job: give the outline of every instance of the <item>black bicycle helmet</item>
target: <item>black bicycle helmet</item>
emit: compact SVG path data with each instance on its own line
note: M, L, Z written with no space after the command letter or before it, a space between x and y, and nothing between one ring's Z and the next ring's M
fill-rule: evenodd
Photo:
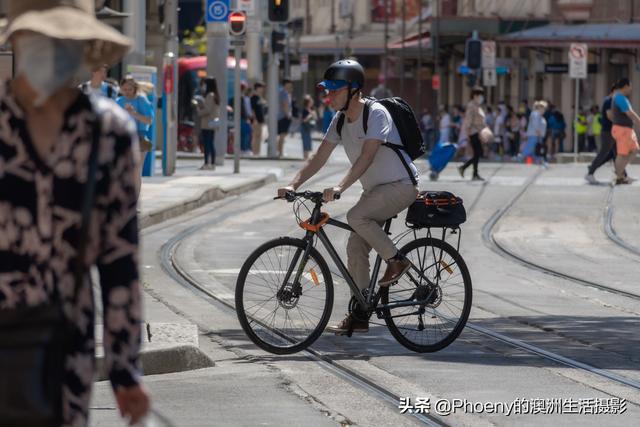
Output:
M349 90L346 103L339 111L344 111L348 109L350 104L351 99L364 85L364 69L356 60L343 59L331 64L324 74L323 81L318 84L318 86L328 90L335 90L348 85Z
M344 59L336 62L329 66L329 67L325 72L323 77L324 81L333 81L340 80L348 82L351 88L362 88L364 85L364 70L361 64L354 60Z

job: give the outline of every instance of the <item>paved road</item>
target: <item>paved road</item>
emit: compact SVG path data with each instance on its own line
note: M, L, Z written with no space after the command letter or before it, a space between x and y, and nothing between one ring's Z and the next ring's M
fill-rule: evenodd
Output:
M474 300L469 325L456 342L436 354L415 354L400 346L382 324L373 325L369 334L347 338L324 334L312 347L338 366L345 366L397 397L430 398L432 405L439 399L465 399L469 402L513 402L517 399L558 399L565 412L595 407L593 402L578 399L601 399L610 403L624 398L627 412L620 415L557 414L537 415L458 412L438 420L451 425L537 426L541 425L636 426L640 415L639 300L540 272L499 254L482 236L490 220L527 186L526 190L491 230L493 238L504 250L553 270L630 293L640 294L637 276L639 256L621 248L605 236L603 225L604 209L611 190L608 186L588 186L583 184L584 166L558 165L546 170L514 164L481 164L483 176L490 178L486 183L462 181L451 166L436 183L423 182L422 188L447 189L464 198L469 219L463 228L461 252L473 276ZM221 364L235 370L240 362L250 371L261 367L279 372L273 408L264 408L266 421L270 411L290 411L297 424L313 423L313 416L321 413L327 422L338 425L414 425L425 421L399 412L398 404L341 376L304 354L277 356L260 351L245 337L232 310L183 286L155 291L157 297L200 326L212 341L228 350L233 357ZM143 240L147 280L164 275L159 266L160 249L171 242L175 263L218 299L232 303L238 269L252 250L265 241L283 235L302 236L288 203L271 200L276 188L290 178L298 162L281 182L205 207L181 218L146 230ZM615 232L640 248L639 189L637 184L616 188L613 196ZM309 188L320 190L338 183L348 163L340 152ZM345 281L334 275L336 298L331 322L342 319L350 296ZM342 218L357 199L360 190L355 186L327 209L333 217ZM345 258L346 232L330 230L329 234L341 256ZM305 408L278 405L281 390L303 401ZM226 417L223 424L256 425L249 418ZM617 376L636 387L599 375L599 370ZM557 361L559 356L578 363L581 368ZM162 393L171 393L167 383L156 385ZM234 390L250 399L255 390ZM391 230L399 233L405 226L398 220ZM529 351L511 344L523 342L531 346ZM259 381L256 387L269 394L269 388ZM640 175L640 169L631 168L632 174ZM497 333L508 341L495 339ZM191 382L196 387L203 378Z

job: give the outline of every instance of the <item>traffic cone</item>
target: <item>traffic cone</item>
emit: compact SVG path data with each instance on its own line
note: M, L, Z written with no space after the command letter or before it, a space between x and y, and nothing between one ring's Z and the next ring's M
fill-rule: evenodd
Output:
M526 164L528 165L532 165L533 164L533 160L532 156L527 156L526 160Z

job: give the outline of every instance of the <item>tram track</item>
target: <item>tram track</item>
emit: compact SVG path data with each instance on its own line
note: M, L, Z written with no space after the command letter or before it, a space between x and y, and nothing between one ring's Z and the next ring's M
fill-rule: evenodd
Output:
M571 275L567 273L561 272L548 267L525 258L518 254L508 249L497 240L494 235L494 230L499 221L505 216L541 174L543 171L539 170L527 180L518 193L501 208L494 213L484 225L482 229L482 239L485 245L502 257L516 262L530 269L549 275L570 281L579 285L600 290L606 292L640 301L640 294L626 291ZM612 234L610 238L616 238L618 235ZM609 215L612 213L612 209L608 209Z
M614 244L635 255L640 257L640 248L629 243L620 237L616 232L613 226L613 219L615 211L613 200L615 190L615 186L611 186L608 194L603 216L603 227L606 235Z

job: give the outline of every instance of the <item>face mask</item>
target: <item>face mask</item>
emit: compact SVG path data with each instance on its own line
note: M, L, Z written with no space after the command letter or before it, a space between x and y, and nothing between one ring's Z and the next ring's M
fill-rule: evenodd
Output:
M78 73L82 70L85 42L81 41L53 39L39 34L26 34L15 40L18 53L16 65L17 74L25 76L30 85L38 95L33 103L36 107L40 106L53 94L60 89L70 85Z
M477 98L479 104L483 104L485 99L484 96L480 95Z

